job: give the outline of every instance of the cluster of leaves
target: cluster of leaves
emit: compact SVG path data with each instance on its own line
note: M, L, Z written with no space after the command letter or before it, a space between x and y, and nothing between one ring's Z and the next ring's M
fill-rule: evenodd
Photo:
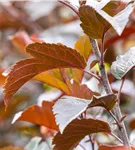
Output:
M38 39L34 39L27 37L23 31L15 35L12 40L16 46L23 50L25 48L29 58L20 61L13 66L7 76L4 88L4 101L7 109L15 93L28 81L32 79L38 80L57 88L62 91L63 94L57 100L49 102L47 101L43 101L41 106L35 105L31 106L22 112L17 113L14 118L13 123L18 120L25 121L44 126L57 131L57 134L55 135L53 140L54 150L69 150L75 148L85 136L88 136L96 139L96 134L102 132L106 133L108 136L115 134L107 120L100 119L90 114L89 112L93 108L101 107L110 114L112 114L111 110L112 110L117 102L117 95L112 93L103 95L102 92L97 92L92 89L88 88L88 86L82 83L82 79L87 75L96 79L99 83L99 88L102 88L102 80L98 73L94 74L90 72L87 72L85 68L91 66L90 68L94 66L98 63L100 64L99 60L93 61L89 66L88 60L92 53L92 46L89 39L103 39L108 30L113 27L119 35L121 35L126 26L130 15L133 11L134 7L134 2L129 3L122 11L118 11L119 1L117 2L106 0L99 2L81 2L78 11L77 9L81 22L81 26L85 33L76 43L74 49L66 46L60 43L54 44L45 43ZM128 52L118 58L111 66L111 71L115 78L119 79L123 79L128 72L134 67L135 63L134 61L135 47L132 47ZM97 142L99 145L99 150L114 149L124 149L124 146L115 146L111 147L106 145L101 145ZM39 144L41 140L39 138L35 149L41 149L45 143ZM121 118L121 123L124 119L125 118ZM76 8L72 7L73 11ZM118 122L114 123L118 125Z

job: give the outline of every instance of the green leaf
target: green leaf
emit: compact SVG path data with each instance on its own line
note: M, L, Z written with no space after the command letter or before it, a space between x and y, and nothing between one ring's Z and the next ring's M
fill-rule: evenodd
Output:
M135 65L135 47L130 48L124 55L121 55L117 57L115 63L114 61L111 67L111 71L113 75L116 79L122 79Z
M108 123L107 123L103 121L91 119L80 119L82 120L75 119L77 120L72 121L65 129L62 135L59 131L54 138L53 143L55 145L53 150L68 150L72 149L77 146L82 139L86 136L91 134L101 132L105 132L110 133L111 131L109 126Z

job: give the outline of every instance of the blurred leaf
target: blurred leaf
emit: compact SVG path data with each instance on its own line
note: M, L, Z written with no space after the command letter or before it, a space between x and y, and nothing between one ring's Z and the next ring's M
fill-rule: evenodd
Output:
M0 72L0 86L3 86L5 82L6 77L1 74L5 71L1 69Z
M120 36L116 34L113 36L112 36L108 39L106 39L105 44L105 49L111 47L112 47L113 44L116 44L114 43L120 40L127 40L129 37L130 36L135 33L135 27L130 25L131 26L126 27L122 34L120 35L122 36Z
M14 146L7 146L9 147L0 148L0 150L24 150L24 148L22 148Z
M108 110L110 110L115 106L117 97L115 94L111 94L109 95L103 96L98 98L94 97L93 98L92 102L90 103L88 107L90 108L94 107L99 106L106 108Z
M135 56L135 47L130 48L124 55L122 55L117 57L115 63L114 61L111 67L111 71L113 75L116 79L120 79L124 77L135 65L135 58L134 60Z
M118 9L120 5L120 1L118 0L119 1L112 0L106 5L105 6L102 10L103 10L111 16L113 16L117 14L119 10L120 9Z
M31 44L26 48L28 53L30 53L34 58L23 60L19 62L15 65L14 66L10 73L8 74L4 88L5 98L4 100L6 105L7 106L9 102L12 98L15 93L16 93L18 89L28 81L38 74L43 73L41 72L47 71L52 69L61 68L75 68L84 69L86 65L86 63L84 59L77 51L62 45L51 44L43 43L33 43L35 44Z
M107 133L111 132L109 125L105 122L99 120L89 119L84 119L80 120L76 119L77 120L72 121L65 129L63 133L64 134L57 133L55 137L54 136L53 144L55 144L54 149L55 150L67 150L72 149L77 146L80 141L87 135L93 134L94 133L103 132L107 132Z
M56 121L56 122L59 126L60 131L62 134L65 128L70 122L78 117L81 113L85 111L90 103L90 101L83 99L81 99L69 96L65 96L61 98L55 103L55 104L53 108L53 111L55 115Z
M41 139L41 137L35 137L31 139L31 141L25 146L25 150L50 150L50 148L48 146L46 142L41 142L42 139ZM41 143L40 142L41 142Z
M133 119L129 122L129 126L131 130L134 130L135 128L135 118L131 118Z
M107 145L103 145L99 147L99 150L124 150L127 149L123 146L111 146ZM132 148L132 150L135 150L135 148Z
M13 123L18 120L23 121L25 121L40 125L42 125L55 130L58 130L58 127L55 122L55 118L52 111L52 106L53 108L54 103L45 101L44 100L41 107L37 105L34 105L28 108L22 112L17 113L14 117L13 121L11 122Z
M0 104L0 121L4 121L6 119L10 117L14 114L17 107L28 98L27 95L17 95L14 97L14 101L11 102L8 107L8 110L5 111L5 106L3 100Z
M27 33L23 31L19 32L18 32L14 35L10 37L10 39L15 46L15 47L19 48L17 49L19 50L27 56L31 56L26 52L25 48L26 46L32 43L32 41L29 37Z

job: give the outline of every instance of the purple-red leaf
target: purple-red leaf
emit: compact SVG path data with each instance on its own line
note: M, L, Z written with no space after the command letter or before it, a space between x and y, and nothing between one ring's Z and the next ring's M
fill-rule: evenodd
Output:
M5 104L8 105L8 103L12 98L19 88L36 75L49 70L59 68L73 68L84 69L86 65L86 63L83 57L75 50L62 45L42 43L33 43L35 44L31 44L26 48L27 52L31 54L34 58L23 60L19 62L16 64L8 75L6 81L4 88L5 98Z
M57 133L55 137L54 136L53 144L55 144L54 149L55 150L70 150L77 146L82 139L86 136L94 133L103 132L107 132L107 133L111 132L109 125L106 122L98 120L90 119L84 119L80 120L76 119L77 120L72 121L65 129L63 133L64 134Z

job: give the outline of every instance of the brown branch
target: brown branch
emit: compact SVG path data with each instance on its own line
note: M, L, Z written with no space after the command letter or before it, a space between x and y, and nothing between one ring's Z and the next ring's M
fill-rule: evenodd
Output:
M109 83L107 74L105 70L104 64L99 63L99 67L102 79L102 83L104 87L107 94L111 94L113 93L111 88L110 83ZM124 123L121 123L121 128L118 128L120 133L120 136L123 142L123 143L127 150L131 150L131 149L128 137ZM101 53L100 53L98 45L96 40L95 39L91 39L90 37L90 41L95 55L97 59L100 62L103 62L103 60L101 61ZM114 108L112 112L117 119L118 121L122 118L122 114L120 108L119 103L116 103L116 106Z

